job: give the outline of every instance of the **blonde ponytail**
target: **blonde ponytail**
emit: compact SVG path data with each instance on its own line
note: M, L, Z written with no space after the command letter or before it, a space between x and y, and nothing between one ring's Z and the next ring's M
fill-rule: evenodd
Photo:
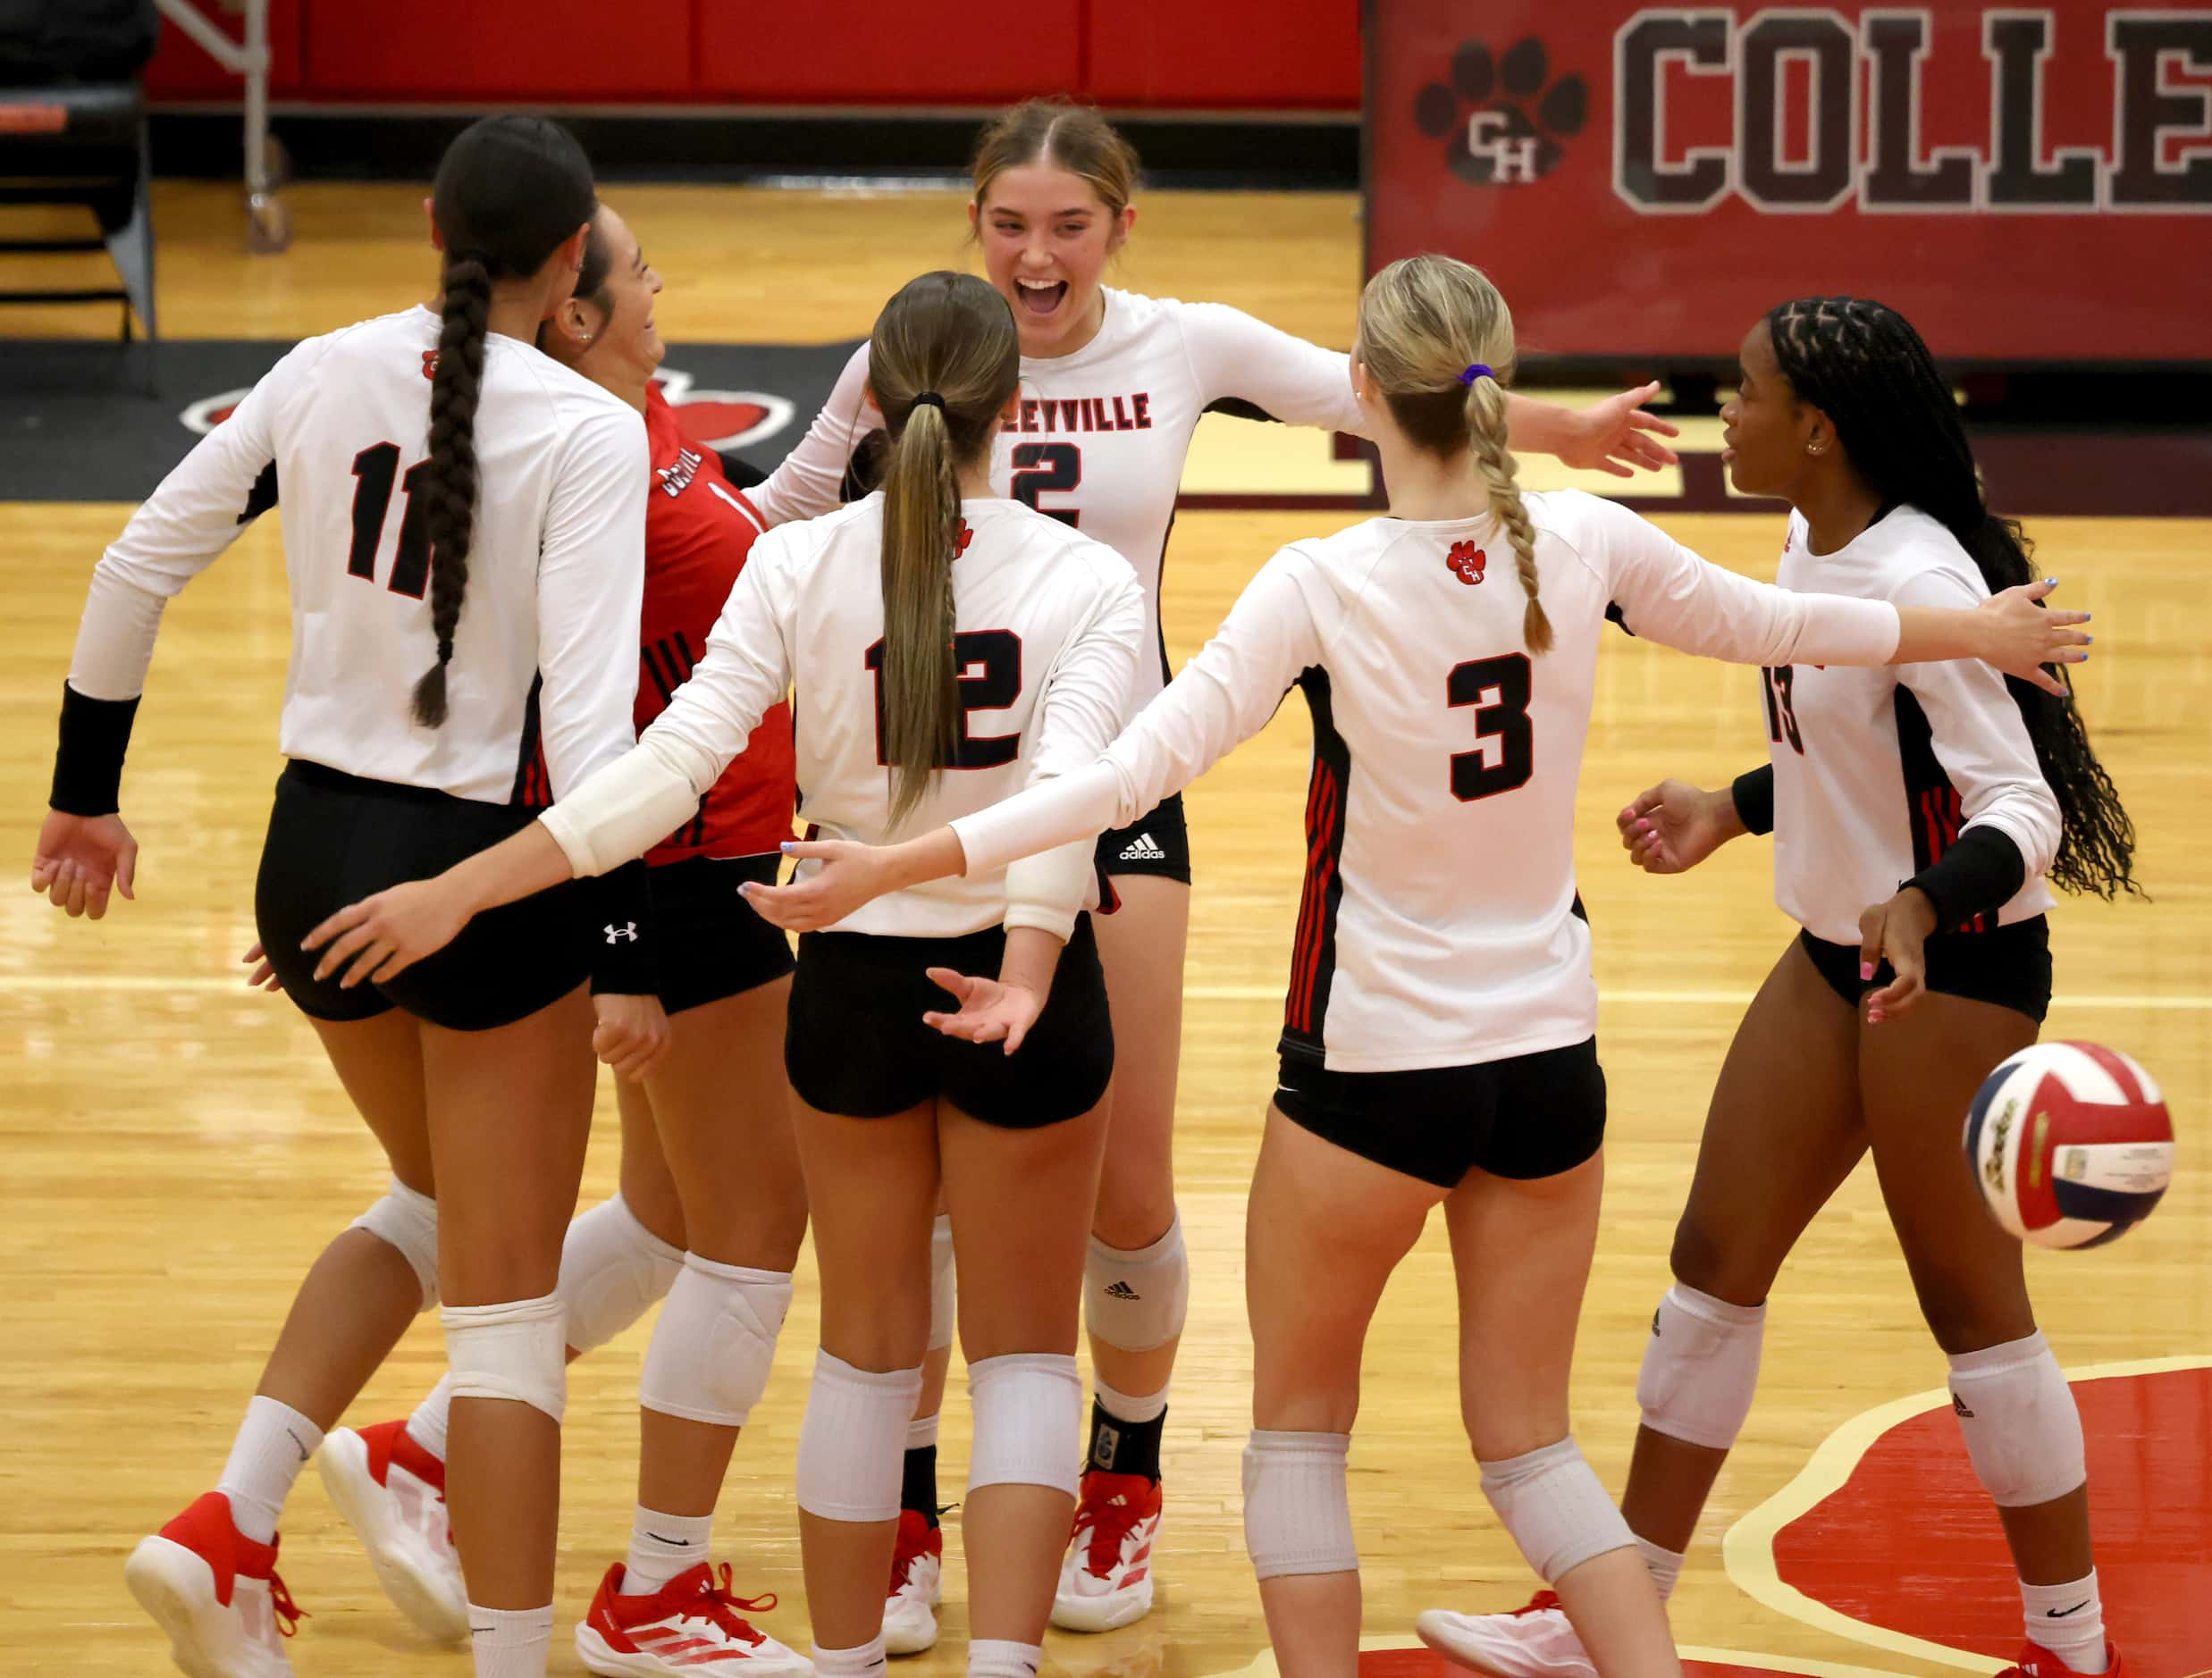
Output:
M956 608L952 567L962 546L960 472L988 457L1000 416L1019 380L1019 341L1011 310L995 289L975 276L938 271L912 281L892 298L876 322L870 346L870 387L886 419L891 446L885 478L880 575L884 622L879 691L882 755L893 776L888 826L896 829L925 797L938 772L956 762L961 731Z
M1522 633L1529 651L1541 655L1554 645L1554 633L1540 599L1534 529L1517 482L1517 462L1507 443L1506 392L1515 362L1514 326L1504 300L1480 271L1449 257L1429 255L1394 261L1371 279L1361 298L1356 352L1402 431L1414 444L1449 460L1464 450L1515 553L1517 574L1527 598Z

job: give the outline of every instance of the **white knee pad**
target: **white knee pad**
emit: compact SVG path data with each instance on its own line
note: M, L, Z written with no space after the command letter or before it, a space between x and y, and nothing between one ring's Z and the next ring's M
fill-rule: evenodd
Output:
M1258 1430L1251 1432L1242 1460L1245 1543L1257 1578L1262 1581L1288 1575L1356 1572L1358 1565L1350 1514L1346 1476L1350 1434Z
M1147 1247L1131 1251L1112 1248L1094 1237L1089 1242L1086 1263L1085 1314L1088 1331L1106 1345L1134 1353L1155 1349L1181 1335L1185 1322L1189 1291L1189 1265L1178 1212L1165 1235Z
M1732 1447L1748 1415L1755 1394L1766 1306L1739 1306L1676 1282L1662 1298L1656 1311L1636 1389L1644 1428L1690 1444L1724 1451Z
M565 1310L559 1296L553 1294L533 1299L478 1306L443 1306L442 1316L449 1357L452 1397L501 1399L528 1404L559 1422L565 1411Z
M862 1372L822 1349L818 1354L797 1454L796 1493L799 1508L823 1519L860 1523L891 1521L898 1515L907 1428L922 1384L921 1368L886 1372Z
M928 1347L933 1351L951 1346L956 1335L956 1308L955 1270L950 1215L939 1214L933 1226L930 1254L930 1321Z
M1482 1489L1530 1565L1548 1582L1555 1582L1571 1569L1600 1555L1634 1545L1635 1540L1625 1520L1570 1438L1513 1458L1480 1464Z
M364 1229L394 1247L408 1263L422 1288L424 1311L436 1306L439 1297L436 1201L408 1187L394 1177L385 1196L353 1221L349 1228Z
M657 1238L639 1221L618 1194L572 1220L564 1237L557 1290L568 1307L568 1345L579 1354L595 1350L632 1324L669 1291L684 1264L685 1254Z
M743 1427L768 1384L778 1336L793 1297L792 1274L741 1268L686 1254L651 1339L641 1378L640 1399L643 1408L675 1417L724 1427Z
M2084 1434L2074 1397L2041 1331L2024 1338L1950 1358L1950 1386L1958 1422L1973 1468L1995 1503L2003 1507L2030 1507L2067 1494L2086 1482Z
M995 1484L1035 1484L1077 1495L1081 1448L1082 1388L1075 1360L1071 1355L1013 1354L978 1360L968 1367L973 1428L969 1492Z

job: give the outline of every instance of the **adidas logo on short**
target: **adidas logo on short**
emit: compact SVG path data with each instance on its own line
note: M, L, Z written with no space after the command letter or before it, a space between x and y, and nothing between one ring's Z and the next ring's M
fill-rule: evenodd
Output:
M1141 833L1120 852L1120 860L1165 860L1167 854L1147 831Z
M1141 1296L1123 1280L1117 1279L1106 1287L1104 1290L1108 1296L1125 1301L1139 1301Z

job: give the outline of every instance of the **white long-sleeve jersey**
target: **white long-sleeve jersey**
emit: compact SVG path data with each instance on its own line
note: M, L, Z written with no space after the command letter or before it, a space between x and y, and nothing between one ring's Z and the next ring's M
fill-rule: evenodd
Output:
M693 674L630 753L541 818L578 874L599 873L643 852L693 810L770 708L795 686L795 749L803 816L820 835L877 843L889 840L892 770L886 767L880 737L883 496L879 491L830 516L772 530L757 541ZM1143 600L1129 565L1110 549L1012 500L966 499L962 550L952 565L963 726L955 766L939 774L901 831L922 833L1030 784L1090 763L1130 714L1129 690L1141 647ZM953 936L1001 925L1040 927L1065 939L1081 908L1098 901L1089 835L1043 856L886 895L837 923L835 929L890 935Z
M2027 870L2023 887L1997 913L2000 925L2045 913L2055 902L2042 877L2056 855L2063 821L2056 797L2043 777L2018 706L1999 671L1975 660L1874 668L1826 667L1803 658L1761 673L1774 776L1775 892L1779 907L1821 939L1857 943L1861 913L1939 859L1967 826L1998 829L2018 847ZM1813 555L1803 517L1791 514L1778 575L1779 585L1915 606L1969 608L1989 596L1979 568L1948 530L1917 508L1897 507L1833 554Z
M1155 298L1107 287L1101 330L1080 351L1057 358L1022 357L1020 411L996 440L992 469L993 489L1063 520L1123 555L1144 589L1149 656L1140 667L1133 696L1141 704L1165 685L1169 672L1158 614L1165 554L1191 434L1207 407L1224 399L1248 401L1283 423L1357 432L1363 424L1351 391L1349 357L1279 331L1227 306ZM866 395L867 345L858 348L809 432L764 483L746 494L770 524L812 516L835 507L851 454L860 439L885 423Z
M226 549L278 483L294 637L279 734L283 753L367 778L430 788L478 801L542 803L629 748L643 583L648 457L643 417L618 399L517 340L488 339L474 433L480 482L467 589L448 674L449 718L433 731L411 721L412 688L436 658L428 594L430 544L412 492L424 460L439 316L419 306L304 341L285 356L154 491L96 567L69 677L91 699L130 699L142 692L163 607Z
M1190 782L1266 724L1290 686L1302 688L1313 714L1314 757L1306 820L1308 856L1289 981L1283 1050L1341 1070L1372 1071L1474 1064L1583 1042L1596 1028L1588 927L1576 913L1572 818L1607 605L1619 601L1634 633L1683 650L1745 663L1881 663L1895 652L1900 621L1888 603L1788 592L1708 565L1632 513L1577 491L1528 495L1543 601L1556 635L1552 651L1532 657L1521 634L1525 600L1503 529L1489 516L1436 524L1379 518L1280 550L1249 584L1212 640L1092 766L953 823L971 868L988 873L1025 852L1124 823Z

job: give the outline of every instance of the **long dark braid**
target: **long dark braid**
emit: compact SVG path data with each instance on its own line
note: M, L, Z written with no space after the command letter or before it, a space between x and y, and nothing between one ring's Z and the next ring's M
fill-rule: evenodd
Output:
M1885 502L1912 505L1944 524L1973 558L1991 592L2031 582L2032 548L2017 522L1990 512L1957 407L1924 341L1904 315L1877 301L1849 298L1806 298L1779 305L1767 318L1779 364L1798 398L1827 414L1854 468ZM2111 898L2121 890L2141 892L2131 872L2136 836L2113 783L2091 749L2064 665L2054 667L2070 690L2064 699L2008 676L2007 685L2030 734L2040 770L2062 809L2063 832L2048 878L2065 890Z
M563 243L594 215L595 198L588 160L568 131L543 119L503 115L476 122L453 142L440 163L432 207L445 250L439 348L432 382L424 497L432 557L429 598L436 658L413 691L413 717L423 727L438 728L448 714L447 675L467 591L479 476L475 432L494 281L534 277Z

